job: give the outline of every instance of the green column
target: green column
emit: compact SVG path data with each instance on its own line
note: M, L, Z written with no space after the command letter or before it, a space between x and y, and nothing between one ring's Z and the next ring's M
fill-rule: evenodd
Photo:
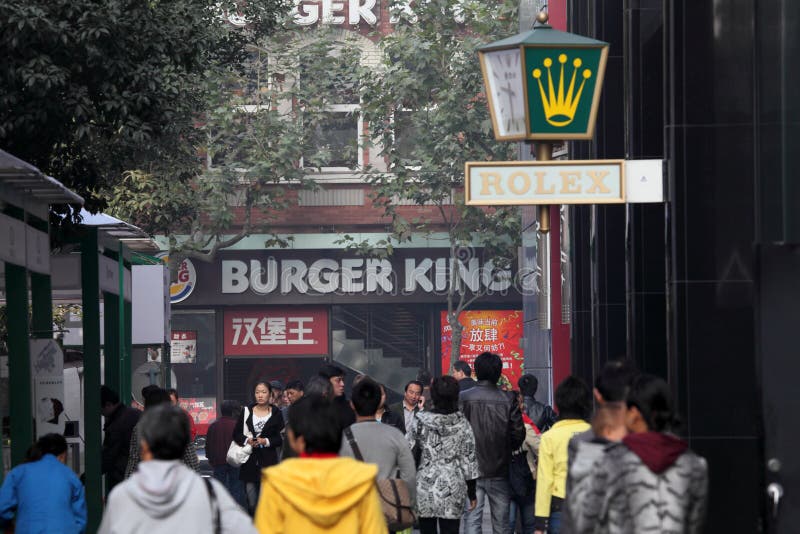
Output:
M53 337L52 302L51 279L49 275L42 274L30 272L31 286L32 316L32 329L31 336L35 338L49 339Z
M127 399L127 403L130 403L132 398L131 393L132 371L131 366L132 344L132 306L130 301L124 301L124 319L123 323L125 328L124 337L124 341L122 345L120 366L121 374L121 386L120 397Z
M104 383L119 394L120 388L120 368L119 361L121 356L119 330L119 319L118 304L119 298L114 294L107 292L103 292L104 314L103 318L104 328L103 354L104 358Z
M9 404L13 409L10 419L11 459L12 466L19 465L25 458L27 450L33 442L32 381L30 363L30 351L28 325L28 283L26 267L5 263L5 278L9 359Z
M98 236L96 228L85 228L85 234L81 240L81 283L82 287L84 370L83 378L84 394L84 416L86 497L88 513L87 532L96 532L101 520L102 510L101 447L100 376L100 325L99 292Z

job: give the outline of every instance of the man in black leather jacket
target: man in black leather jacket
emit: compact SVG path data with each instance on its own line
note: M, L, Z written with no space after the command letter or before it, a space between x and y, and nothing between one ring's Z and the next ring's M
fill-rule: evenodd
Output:
M501 390L496 386L502 371L502 359L497 355L485 351L475 359L474 368L478 380L476 386L460 393L460 408L472 427L475 437L480 476L477 483L477 505L474 510L464 513L465 534L480 534L485 497L489 497L492 519L492 529L494 533L510 533L509 520L509 510L510 490L508 480L510 453L521 446L526 436L519 407L513 394Z
M538 381L537 377L531 374L524 374L517 383L522 394L526 412L528 416L534 423L541 433L547 431L556 421L557 417L551 406L543 404L535 399L538 388Z

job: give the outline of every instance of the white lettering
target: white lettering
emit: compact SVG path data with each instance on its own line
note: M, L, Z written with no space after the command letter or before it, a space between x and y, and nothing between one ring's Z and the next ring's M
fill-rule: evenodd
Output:
M418 266L415 266L417 260L410 258L405 260L405 291L410 292L415 292L418 283L425 292L432 292L433 285L427 275L433 264L432 260L427 258L423 259Z
M446 258L438 258L435 262L435 285L436 291L443 291L447 289L447 281L449 277L448 269L447 264L448 263Z
M333 0L324 0L322 3L322 22L325 24L333 24L338 25L345 22L345 16L334 16L332 12L340 11L344 8L344 4L342 2Z
M366 262L366 280L367 292L375 292L379 285L384 292L391 293L393 290L393 283L391 279L392 269L391 262L385 259L368 259Z
M364 259L343 259L341 263L341 279L342 277L341 288L344 293L352 293L362 291L364 287L363 282L357 282L363 275L361 268L364 262Z
M508 270L503 270L495 268L493 261L489 260L484 264L483 271L483 285L492 291L503 291L508 289L511 285L511 272Z
M361 19L371 25L375 25L377 22L377 17L373 11L376 4L376 0L367 0L362 6L360 0L350 0L349 5L349 23L353 25L357 25Z
M320 13L320 6L317 4L304 5L303 0L295 0L295 6L292 11L292 15L295 23L302 26L312 25L318 22Z
M300 260L285 260L282 262L281 277L281 293L285 295L291 292L293 287L296 288L299 293L304 294L308 292L308 286L304 279L307 273L307 268L305 263Z
M296 338L287 340L289 345L308 345L313 344L314 340L305 338L304 335L313 333L311 328L304 328L304 322L310 322L314 319L311 317L288 317L288 322L297 324L297 328L290 328L288 333L297 334Z
M315 291L325 294L334 292L337 288L339 284L338 264L335 260L327 259L316 260L309 268L308 273L308 285Z
M223 260L221 263L222 277L222 293L242 293L247 290L248 286L247 273L247 266L243 261L233 260Z
M267 270L262 269L260 260L250 260L250 286L255 293L264 295L270 293L276 289L278 283L277 270L277 261L271 257L267 260Z
M457 269L459 280L459 286L461 281L465 282L470 291L477 292L480 287L480 265L477 258L471 258L468 263L468 267L461 261L457 259Z

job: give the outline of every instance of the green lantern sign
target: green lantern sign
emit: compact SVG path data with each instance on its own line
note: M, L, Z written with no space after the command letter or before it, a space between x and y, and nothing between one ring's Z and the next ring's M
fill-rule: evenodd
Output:
M546 140L589 139L593 136L596 116L609 47L607 43L556 30L545 23L527 32L480 47L479 53L495 135L497 140Z

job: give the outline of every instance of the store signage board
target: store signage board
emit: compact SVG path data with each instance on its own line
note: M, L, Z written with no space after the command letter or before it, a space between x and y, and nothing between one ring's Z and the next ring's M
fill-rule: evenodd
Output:
M466 202L470 205L596 204L625 203L624 160L596 160L591 161L503 162L467 162L466 167Z
M224 311L224 352L226 356L254 356L327 355L329 351L328 316L327 308L318 308L288 307L284 308L258 308Z
M471 205L524 205L646 203L663 202L663 160L600 160L574 161L554 161L466 162L466 202Z

